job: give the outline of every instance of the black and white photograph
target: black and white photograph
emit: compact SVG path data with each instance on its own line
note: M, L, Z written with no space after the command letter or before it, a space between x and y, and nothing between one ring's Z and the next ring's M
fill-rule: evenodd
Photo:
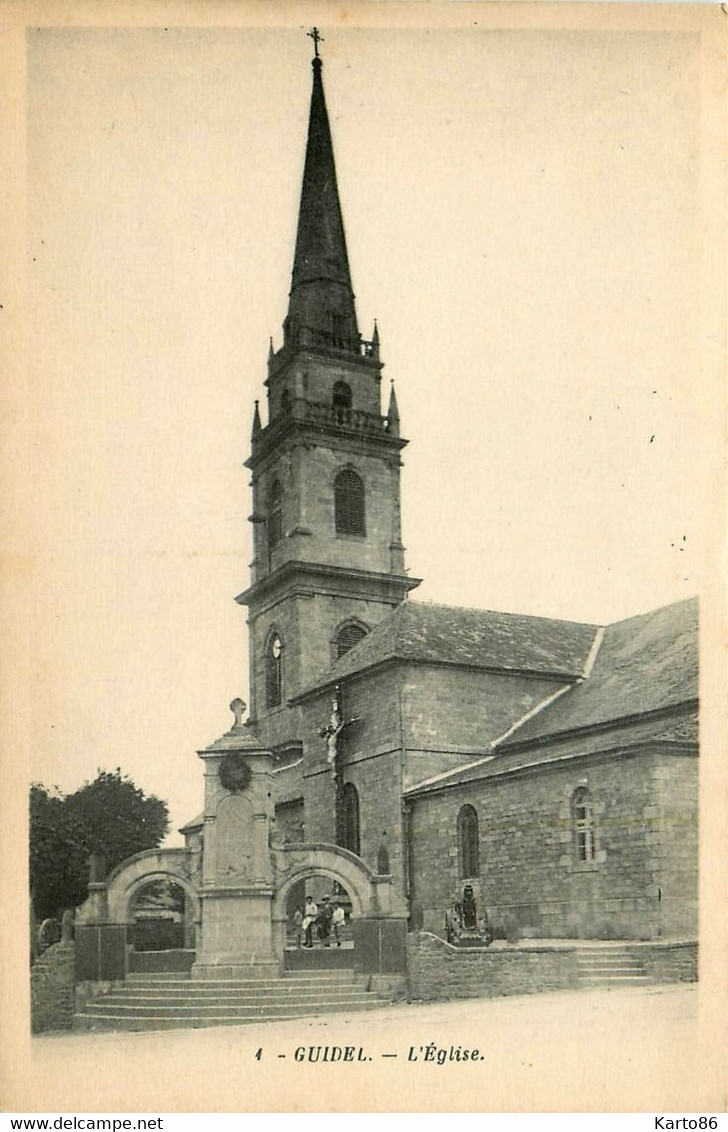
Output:
M23 757L3 751L18 833L6 858L16 1009L4 1022L6 1110L76 1112L724 1112L721 1006L725 987L724 242L718 44L726 45L719 5L384 4L206 5L70 6L14 29L23 45L23 378L8 406L26 441L16 448L8 606L18 619L16 681Z

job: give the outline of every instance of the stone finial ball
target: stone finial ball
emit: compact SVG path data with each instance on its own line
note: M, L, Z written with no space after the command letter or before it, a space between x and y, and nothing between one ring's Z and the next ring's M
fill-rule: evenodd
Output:
M246 710L246 703L241 698L237 697L231 701L229 706L235 718L235 726L241 726L242 724L243 716Z

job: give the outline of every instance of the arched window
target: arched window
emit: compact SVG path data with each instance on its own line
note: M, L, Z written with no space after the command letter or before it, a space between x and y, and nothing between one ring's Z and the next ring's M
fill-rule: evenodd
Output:
M593 807L589 791L584 787L579 787L572 796L572 814L575 858L578 863L588 863L594 861L595 853L594 820Z
M338 381L333 385L332 403L335 413L336 418L346 420L346 415L351 410L352 402L352 394L350 386L346 383L342 381Z
M342 847L360 856L360 836L359 799L356 787L351 783L346 783L343 788L341 799L342 809L342 821L341 825L342 837Z
M269 490L268 505L268 544L270 550L280 541L282 535L282 488L279 480L275 479L272 483Z
M265 656L266 679L266 703L269 708L281 705L283 688L282 673L282 665L283 643L278 633L273 633L269 638Z
M281 395L280 404L281 413L285 415L289 414L291 409L291 398L289 390L284 390Z
M345 469L337 475L334 486L335 504L335 528L337 534L355 535L362 536L366 535L364 484L360 477L350 469Z
M479 839L477 810L471 805L467 804L462 806L458 814L457 822L459 857L462 878L478 877L480 871L479 856Z
M367 630L357 623L353 622L342 626L336 636L335 649L335 659L339 658L347 652L365 636L366 636Z

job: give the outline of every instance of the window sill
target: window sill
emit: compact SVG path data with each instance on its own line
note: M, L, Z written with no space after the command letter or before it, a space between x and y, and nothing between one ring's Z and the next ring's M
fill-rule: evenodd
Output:
M360 542L365 542L367 538L366 534L362 535L354 534L349 534L337 531L334 536L338 539L341 539L349 541Z

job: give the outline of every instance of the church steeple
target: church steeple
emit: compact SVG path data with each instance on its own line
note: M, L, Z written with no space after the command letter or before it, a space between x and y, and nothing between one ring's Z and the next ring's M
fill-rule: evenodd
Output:
M400 485L401 451L408 442L400 434L399 412L392 394L387 416L382 415L379 335L376 324L371 342L361 340L356 317L318 50L313 61L313 86L291 291L282 347L268 353L267 424L263 425L256 407L248 466L251 472L254 558L251 564L251 586L236 599L249 607L251 712L263 741L278 748L300 748L300 707L289 703L335 658L343 644L371 629L419 583L405 569L401 530Z
M312 62L313 79L306 153L288 312L284 327L286 344L295 346L302 338L305 344L326 346L334 340L338 347L358 352L360 342L354 303L343 222L338 192L332 141L322 81L322 62L317 53Z

